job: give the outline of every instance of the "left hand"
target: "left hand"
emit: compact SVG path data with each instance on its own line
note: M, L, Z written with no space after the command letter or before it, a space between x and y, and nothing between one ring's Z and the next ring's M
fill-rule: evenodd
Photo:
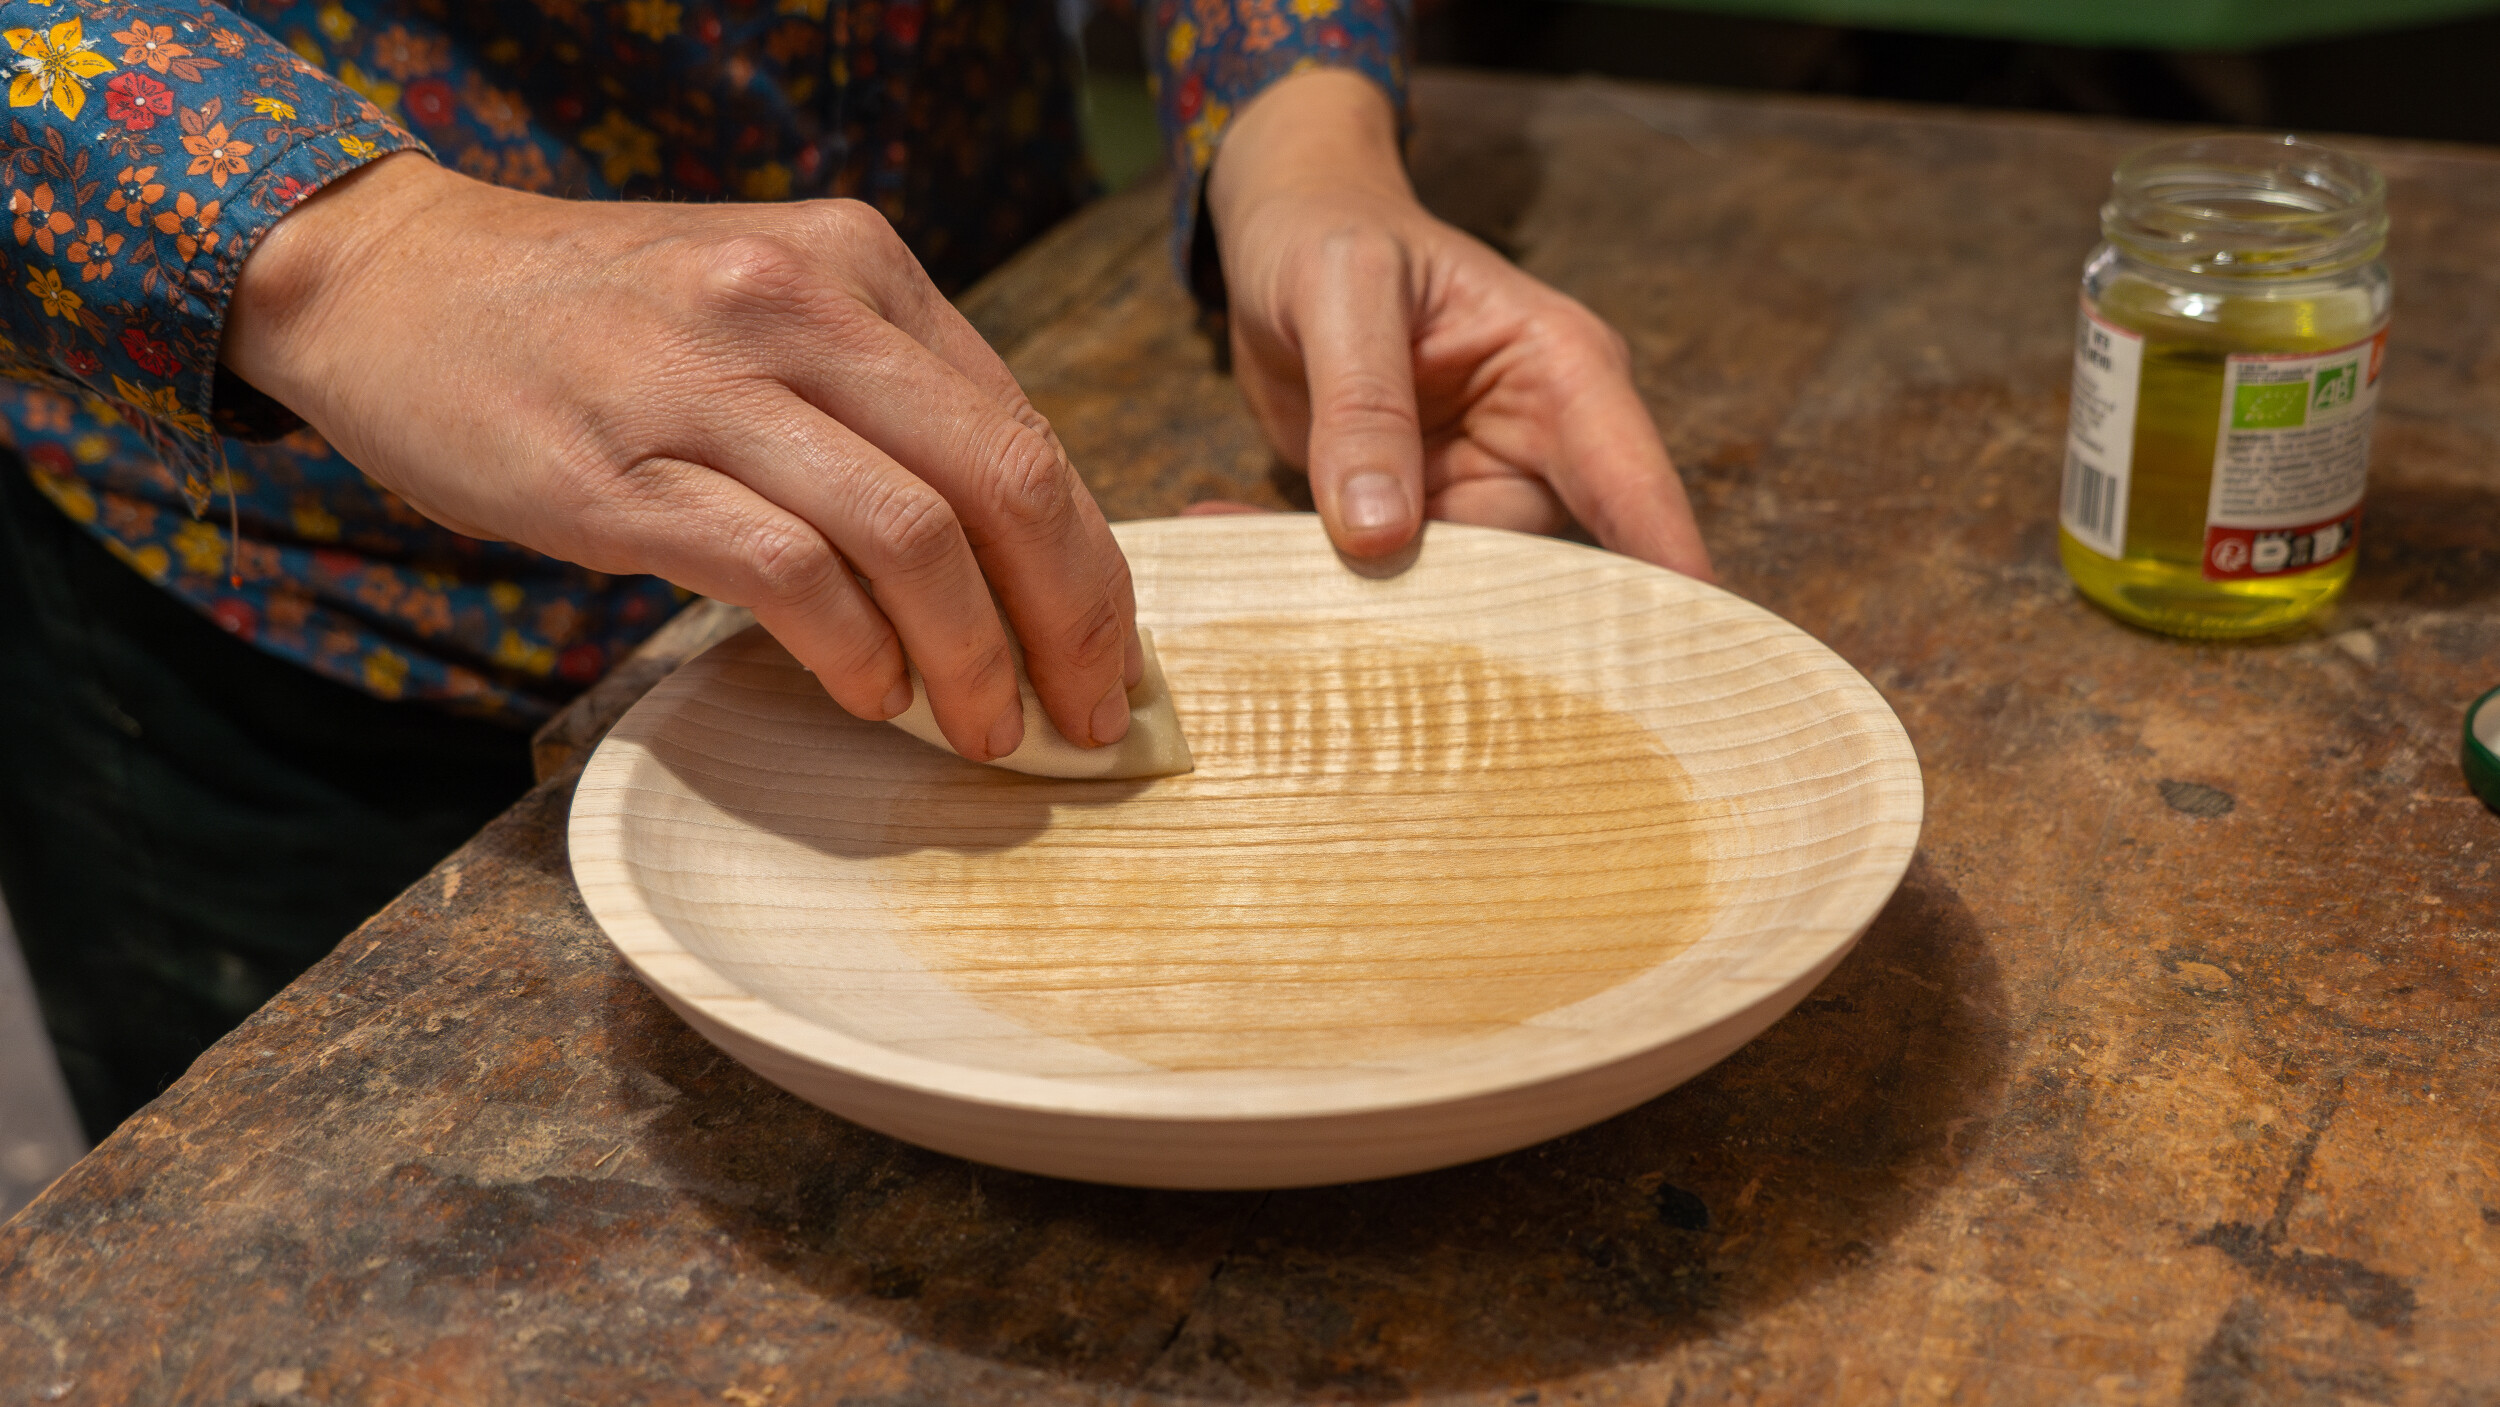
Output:
M1316 506L1337 546L1356 557L1382 557L1407 545L1426 516L1547 534L1578 520L1606 547L1708 581L1713 575L1687 499L1647 409L1632 386L1624 340L1583 305L1533 278L1420 206L1405 178L1388 98L1364 76L1322 69L1280 80L1247 106L1225 137L1209 179L1208 200L1229 293L1234 375L1267 436L1284 458L1309 472Z

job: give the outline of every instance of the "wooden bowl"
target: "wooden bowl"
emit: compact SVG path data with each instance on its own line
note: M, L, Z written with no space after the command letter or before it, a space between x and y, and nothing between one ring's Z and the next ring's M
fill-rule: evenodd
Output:
M1514 1149L1618 1113L1702 1071L1783 1015L1839 961L1898 885L1919 834L1923 789L1912 745L1876 690L1815 639L1735 596L1629 559L1548 539L1434 523L1406 570L1364 575L1342 563L1308 515L1131 522L1116 528L1199 764L1194 774L1143 782L1056 781L987 769L842 712L771 638L755 630L719 645L658 686L620 722L586 767L570 819L573 872L590 911L641 977L694 1028L770 1081L857 1122L948 1153L1033 1172L1123 1184L1204 1188L1302 1185L1409 1173Z

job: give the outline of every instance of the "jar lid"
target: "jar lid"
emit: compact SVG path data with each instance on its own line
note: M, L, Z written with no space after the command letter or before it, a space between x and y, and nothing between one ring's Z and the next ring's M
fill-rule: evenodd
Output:
M2462 759L2468 785L2488 806L2500 811L2500 688L2495 688L2474 701L2466 711Z

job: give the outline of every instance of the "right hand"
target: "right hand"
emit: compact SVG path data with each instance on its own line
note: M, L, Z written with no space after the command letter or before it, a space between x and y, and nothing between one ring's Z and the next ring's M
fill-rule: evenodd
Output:
M558 201L490 186L402 153L345 178L277 223L245 264L229 312L222 359L236 374L298 413L367 475L449 529L522 545L609 574L649 573L753 611L848 711L868 719L892 717L910 702L905 656L923 675L939 725L959 752L980 761L1006 755L1022 741L1022 708L999 606L1024 645L1033 683L1058 730L1081 745L1115 742L1128 728L1126 690L1142 673L1128 566L1058 440L993 351L939 293L881 215L854 201L718 206Z

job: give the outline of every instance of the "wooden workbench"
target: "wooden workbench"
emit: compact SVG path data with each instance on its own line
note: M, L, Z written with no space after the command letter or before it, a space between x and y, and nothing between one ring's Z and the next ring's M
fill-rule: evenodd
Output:
M1256 1195L1148 1193L1052 1182L918 1152L800 1104L718 1056L636 985L582 912L565 868L566 764L653 670L645 660L548 735L552 779L347 941L0 1233L0 1401L773 1403L1442 1401L1496 1403L1902 1400L2477 1403L2500 1398L2500 820L2465 794L2455 760L2462 705L2500 678L2500 164L2480 152L2374 147L2392 179L2398 312L2361 575L2326 626L2273 644L2201 647L2126 630L2077 600L2056 566L2053 522L2077 271L2111 164L2141 128L1428 74L1419 87L1419 182L1434 203L1622 327L1729 583L1827 640L1885 691L1921 749L1932 801L1922 858L1860 949L1794 1014L1704 1078L1600 1127L1495 1161L1390 1183ZM1100 204L968 299L1117 517L1161 514L1213 494L1274 499L1282 484L1164 267L1156 191Z

